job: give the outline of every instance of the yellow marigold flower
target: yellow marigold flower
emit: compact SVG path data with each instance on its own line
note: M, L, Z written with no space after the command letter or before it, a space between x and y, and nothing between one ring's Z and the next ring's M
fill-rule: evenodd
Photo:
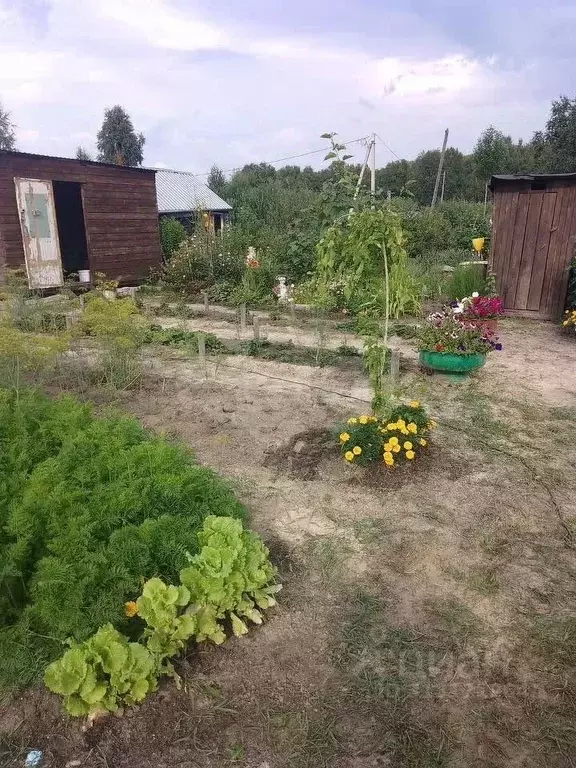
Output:
M415 400L414 400L410 402L409 405L412 408L419 408L420 404L419 401Z
M371 423L376 423L378 421L377 417L373 416L370 416L370 419L369 419Z
M568 326L570 321L569 320L565 320L564 322L563 320L563 326Z
M383 447L385 452L390 452L392 449L392 445L390 442L386 442Z
M427 440L423 438L422 437L419 441L420 445L423 447L425 447L427 444Z
M433 429L437 426L437 422L433 420L430 420L429 423L428 422L430 428Z
M341 442L345 442L349 440L350 439L350 435L346 432L344 432L340 434L339 438Z
M401 448L401 447L398 443L392 446L392 450L395 454L396 453L400 452Z
M363 425L367 424L368 422L368 417L364 415L361 415L359 418L359 423Z
M401 432L403 435L408 435L410 434L407 428L403 428L402 427Z
M412 450L407 450L405 456L406 454L406 458L410 460L414 459L415 455L415 452Z
M398 419L397 423L397 427L401 429L405 427L406 425L406 424L405 420L401 419Z
M345 459L350 462L353 461L354 457L354 453L351 451L346 451L346 453L344 455Z
M396 436L392 436L389 440L389 442L392 446L400 444L398 439Z
M358 421L358 419L354 417L351 418L347 420L349 421L347 422L349 425L353 425L357 423Z
M416 433L417 431L417 425L413 422L412 422L407 425L407 428L409 432Z
M387 429L393 431L397 429L398 428L396 423L388 423L386 426Z
M137 602L133 601L129 601L124 604L124 611L126 616L130 618L136 616L138 612Z
M413 444L409 441L405 441L407 442L404 442L403 446L405 450L409 451L413 448Z
M362 448L359 446L354 446L352 450L353 454L357 456L361 454L362 452Z
M391 452L390 451L386 451L385 453L384 451L383 457L385 461L393 460L393 456Z
M386 466L390 467L394 465L394 463L395 463L393 458L392 458L388 460L385 459L384 462Z

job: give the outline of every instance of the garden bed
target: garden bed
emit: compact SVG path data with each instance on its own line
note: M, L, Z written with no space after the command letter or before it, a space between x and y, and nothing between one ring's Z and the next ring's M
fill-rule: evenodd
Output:
M205 647L179 661L183 691L168 684L128 716L102 721L86 732L62 716L58 700L40 689L25 692L1 711L0 763L20 768L27 748L43 748L48 768L60 768L77 759L86 768L173 768L179 764L209 768L371 768L378 765L417 766L503 766L519 761L523 768L567 768L576 745L572 728L576 599L571 500L576 493L571 447L576 440L576 397L570 376L574 363L574 346L545 324L505 321L502 329L507 355L491 360L475 380L458 383L418 375L416 354L409 343L394 340L408 362L402 385L432 408L440 423L428 463L370 479L369 470L346 465L329 439L331 427L369 405L370 393L363 374L330 368L308 368L272 361L234 360L235 368L210 366L207 377L195 360L155 360L156 386L150 378L141 390L108 394L151 429L176 435L195 450L199 460L229 478L281 568L285 587L274 619L248 637L232 641L221 649ZM300 440L307 460L289 461ZM528 356L541 361L536 371L522 368Z

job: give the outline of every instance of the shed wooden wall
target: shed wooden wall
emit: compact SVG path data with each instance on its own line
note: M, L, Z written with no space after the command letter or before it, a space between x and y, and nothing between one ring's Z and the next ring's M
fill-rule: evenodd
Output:
M20 154L4 154L0 152L0 264L15 268L24 266L24 253L14 185L14 177L75 182L81 183L90 268L92 272L100 271L113 278L129 282L146 277L152 267L157 267L161 260L156 192L154 171L87 163L81 161Z
M563 180L548 180L544 189L533 189L530 181L520 180L496 186L493 191L493 216L490 266L496 276L497 286L507 313L543 319L558 319L563 311L570 265L576 241L576 186Z

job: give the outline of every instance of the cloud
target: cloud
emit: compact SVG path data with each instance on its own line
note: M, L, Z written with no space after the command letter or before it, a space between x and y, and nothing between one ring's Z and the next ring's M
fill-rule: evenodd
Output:
M323 146L319 134L334 129L346 140L377 131L399 155L409 156L440 143L444 128L449 125L453 144L469 150L481 129L491 122L510 133L527 137L542 124L548 103L557 93L542 71L534 71L534 61L516 59L514 47L479 50L470 43L471 32L439 12L431 14L428 9L374 8L369 26L361 13L363 0L353 14L346 2L319 0L307 15L305 0L295 0L290 11L274 1L258 16L254 0L246 5L224 1L224 6L181 0L55 0L30 14L24 3L17 12L11 0L0 0L0 96L19 127L18 140L23 150L72 155L78 143L93 145L105 108L119 102L129 111L137 128L146 134L145 162L204 172L215 162L228 169L250 161L271 160ZM379 149L379 162L394 158ZM321 162L321 154L310 158L315 165ZM31 33L31 16L38 22Z

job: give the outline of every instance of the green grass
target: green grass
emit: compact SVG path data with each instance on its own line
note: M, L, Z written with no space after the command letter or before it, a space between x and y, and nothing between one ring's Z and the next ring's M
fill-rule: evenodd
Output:
M446 728L441 714L437 710L435 685L426 665L437 648L429 643L426 635L411 627L395 627L390 625L386 600L358 589L347 596L343 603L348 606L332 656L334 662L342 676L338 706L349 714L341 728L342 736L348 735L357 728L362 732L361 742L364 755L385 755L392 765L404 768L439 768L449 765L452 739Z
M481 638L482 632L481 623L477 616L466 606L455 598L439 598L428 600L425 607L431 624L431 636L434 640L435 646L445 651L462 651L470 644L474 643Z
M469 587L482 595L487 596L495 594L500 590L500 582L494 569L490 567L479 568L471 572L468 576L466 580Z

